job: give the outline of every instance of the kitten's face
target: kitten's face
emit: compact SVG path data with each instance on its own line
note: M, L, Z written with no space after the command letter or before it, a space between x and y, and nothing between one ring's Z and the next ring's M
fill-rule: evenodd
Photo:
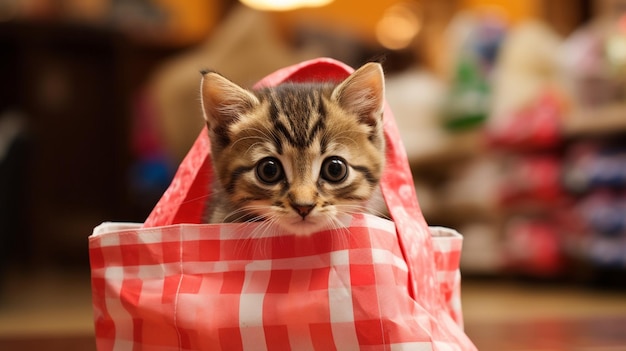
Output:
M317 231L338 226L340 215L366 211L363 207L371 197L378 184L384 164L384 138L382 130L382 119L384 87L381 65L371 63L364 66L338 85L308 84L287 84L254 92L246 91L215 73L205 73L202 88L202 101L211 141L213 161L219 187L221 200L212 210L210 222L238 222L264 219L290 233L305 235Z

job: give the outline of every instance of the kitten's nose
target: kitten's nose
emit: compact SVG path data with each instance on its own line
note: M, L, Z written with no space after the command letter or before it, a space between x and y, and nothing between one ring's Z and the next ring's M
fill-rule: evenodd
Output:
M291 205L294 209L303 219L312 211L315 206L314 204L291 204Z

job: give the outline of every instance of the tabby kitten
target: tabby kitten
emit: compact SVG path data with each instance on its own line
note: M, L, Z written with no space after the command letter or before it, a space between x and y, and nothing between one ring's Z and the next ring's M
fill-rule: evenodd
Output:
M208 223L266 221L274 229L298 235L306 235L325 229L340 227L340 216L367 211L368 202L377 189L384 165L385 142L383 133L384 79L381 64L367 63L339 84L323 83L287 83L254 91L246 90L214 72L204 72L201 87L202 106L210 137L215 179L212 199L208 206L207 217Z

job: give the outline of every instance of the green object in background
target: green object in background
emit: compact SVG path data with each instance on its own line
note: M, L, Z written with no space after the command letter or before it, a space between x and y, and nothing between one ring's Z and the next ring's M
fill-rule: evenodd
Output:
M456 72L444 111L444 126L450 130L465 130L482 124L487 117L489 109L490 92L490 88L477 62L469 58L460 59L456 69Z

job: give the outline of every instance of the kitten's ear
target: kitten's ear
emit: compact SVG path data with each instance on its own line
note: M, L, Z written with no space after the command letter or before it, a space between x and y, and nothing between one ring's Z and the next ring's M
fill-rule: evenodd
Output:
M209 129L214 130L220 126L225 126L235 121L244 113L260 103L259 101L253 94L215 72L202 72L201 94L202 106L205 119L208 125Z
M384 75L381 65L377 63L372 62L364 65L353 73L335 88L332 94L332 98L339 103L339 105L348 111L358 115L361 122L373 126L377 125L380 122L384 108Z

